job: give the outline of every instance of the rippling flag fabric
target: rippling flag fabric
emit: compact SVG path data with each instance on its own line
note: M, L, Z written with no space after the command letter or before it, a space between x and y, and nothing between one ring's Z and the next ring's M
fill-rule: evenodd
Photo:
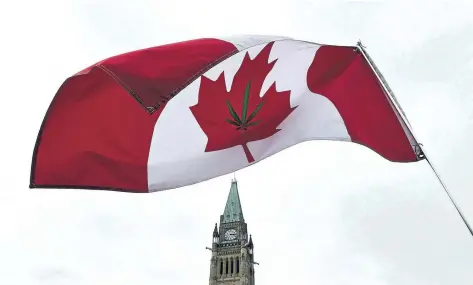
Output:
M283 37L261 36L243 36L224 39L206 38L174 43L131 52L103 60L68 78L61 86L48 109L39 133L33 156L30 188L67 188L146 192L170 189L193 184L241 169L304 141L315 140L347 141L366 146L386 159L395 162L414 162L421 159L416 150L417 143L389 96L384 91L376 75L358 46L338 46L318 44Z

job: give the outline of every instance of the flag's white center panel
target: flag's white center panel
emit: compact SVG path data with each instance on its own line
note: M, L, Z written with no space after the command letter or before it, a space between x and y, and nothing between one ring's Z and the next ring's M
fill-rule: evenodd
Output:
M242 146L236 146L221 150L205 152L208 138L189 108L197 104L201 79L199 78L183 90L166 105L155 126L151 144L148 162L148 184L150 190L172 188L195 183L235 171L250 164ZM320 45L297 41L287 40L281 40L274 43L269 58L269 63L276 59L276 63L265 79L260 93L261 97L275 81L277 92L290 91L290 107L297 107L276 127L281 130L269 137L261 140L248 142L247 146L256 162L295 144L309 140L324 139L349 141L350 137L341 116L331 101L321 95L312 93L308 88L307 81L307 72ZM261 44L242 51L219 64L208 71L203 75L211 80L215 80L224 72L227 91L231 90L231 85L237 72L240 68L247 51L251 59L256 57L267 44Z
M226 41L231 43L240 51L254 46L263 44L274 41L288 40L292 40L291 38L287 37L271 35L232 35L234 36L224 37L219 37L220 40Z

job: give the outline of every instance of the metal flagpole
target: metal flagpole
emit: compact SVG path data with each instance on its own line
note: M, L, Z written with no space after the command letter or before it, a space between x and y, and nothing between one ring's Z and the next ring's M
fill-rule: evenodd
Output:
M394 93L387 83L385 79L369 55L360 41L358 41L357 45L358 49L368 63L370 67L377 77L380 83L388 98L405 123L409 131L416 142L416 150L417 154L420 159L425 159L433 171L441 185L463 221L472 236L473 236L473 230L466 219L459 207L454 200L450 192L447 188L445 183L441 179L439 174L436 170L432 162L428 157L422 145L417 140L412 130L412 128L406 116L395 97Z

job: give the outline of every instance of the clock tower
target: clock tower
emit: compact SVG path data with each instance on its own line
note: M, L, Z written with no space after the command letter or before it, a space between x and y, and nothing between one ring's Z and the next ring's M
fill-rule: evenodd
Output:
M220 226L216 223L214 229L211 249L212 253L209 283L211 285L255 285L254 268L254 257L252 237L248 235L247 226L244 218L239 196L237 181L233 179L223 214L220 217Z

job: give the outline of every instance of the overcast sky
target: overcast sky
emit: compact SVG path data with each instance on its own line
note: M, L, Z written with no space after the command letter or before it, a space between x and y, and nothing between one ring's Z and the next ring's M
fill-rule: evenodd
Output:
M361 39L394 91L414 130L468 219L473 224L473 24L471 1L363 1L241 0L237 1L183 0L17 0L0 2L0 57L1 103L0 194L0 284L17 285L161 284L165 285L208 284L210 253L205 247L210 246L213 226L223 212L232 174L189 187L150 194L134 194L99 191L64 190L29 190L30 161L37 133L46 110L59 86L68 76L101 59L123 52L192 38L241 34L270 34L329 44L354 44ZM374 285L471 285L473 281L473 241L426 162L399 164L388 162L370 150L355 144L331 142L311 142L296 146L237 173L244 214L255 243L256 269L256 284L339 285L353 284Z

